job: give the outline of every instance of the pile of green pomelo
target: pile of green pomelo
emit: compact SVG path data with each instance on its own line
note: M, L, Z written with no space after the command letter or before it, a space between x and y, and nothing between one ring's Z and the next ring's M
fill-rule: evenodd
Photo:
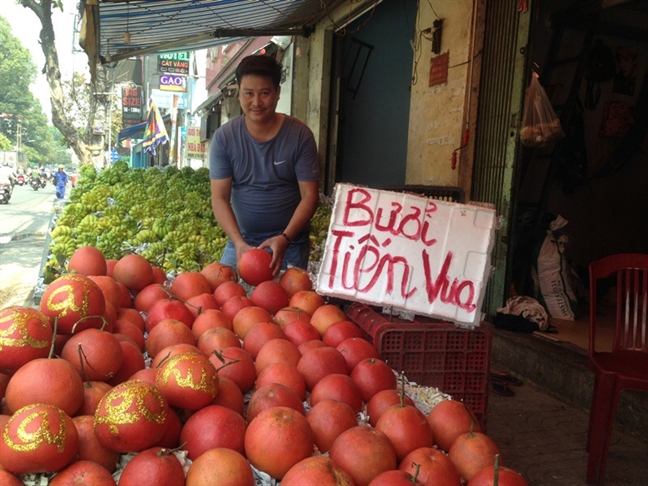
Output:
M424 413L404 391L403 382L340 307L317 293L307 270L291 267L273 280L269 253L258 248L243 254L237 272L222 263L209 263L198 271L181 272L171 278L136 252L109 260L94 246L76 248L63 273L48 284L38 307L14 306L0 310L0 390L3 401L0 419L0 484L209 486L290 485L527 485L520 474L500 464L500 451L461 401L443 400Z

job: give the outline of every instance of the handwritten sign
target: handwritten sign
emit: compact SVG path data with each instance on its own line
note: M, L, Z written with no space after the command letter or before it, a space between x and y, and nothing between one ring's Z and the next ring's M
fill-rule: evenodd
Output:
M481 319L481 307L490 270L490 259L496 224L495 210L489 207L440 201L424 197L343 184L336 184L333 212L317 282L317 291L323 295L389 307L398 310L450 320L467 327L478 326Z

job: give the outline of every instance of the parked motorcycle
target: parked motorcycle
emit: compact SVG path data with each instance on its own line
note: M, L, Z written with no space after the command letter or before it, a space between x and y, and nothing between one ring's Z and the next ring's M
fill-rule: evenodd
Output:
M9 184L1 183L0 184L0 203L5 204L9 202L11 195L11 188Z
M30 180L30 184L32 188L36 191L40 188L43 187L41 183L40 179L32 178Z

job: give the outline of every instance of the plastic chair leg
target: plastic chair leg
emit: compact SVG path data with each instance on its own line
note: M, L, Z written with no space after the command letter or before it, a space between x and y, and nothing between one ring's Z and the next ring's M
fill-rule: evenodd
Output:
M588 461L586 477L587 484L602 484L604 477L606 460L610 442L610 438L613 428L617 400L616 375L610 374L604 374L597 378L595 387L596 393L594 394L590 414L590 429L588 433Z
M593 389L593 393L590 408L589 422L587 435L586 450L588 453L590 450L591 438L592 434L595 424L595 406L597 402L597 398L599 395L599 384L600 380L596 377L595 377Z

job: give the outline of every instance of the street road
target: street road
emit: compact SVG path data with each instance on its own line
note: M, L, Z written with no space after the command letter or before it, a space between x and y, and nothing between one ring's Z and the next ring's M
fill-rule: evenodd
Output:
M33 305L28 300L32 291L38 280L40 268L45 250L45 242L55 201L55 189L53 185L49 184L35 192L29 185L15 186L9 203L0 205L0 309L12 305Z

